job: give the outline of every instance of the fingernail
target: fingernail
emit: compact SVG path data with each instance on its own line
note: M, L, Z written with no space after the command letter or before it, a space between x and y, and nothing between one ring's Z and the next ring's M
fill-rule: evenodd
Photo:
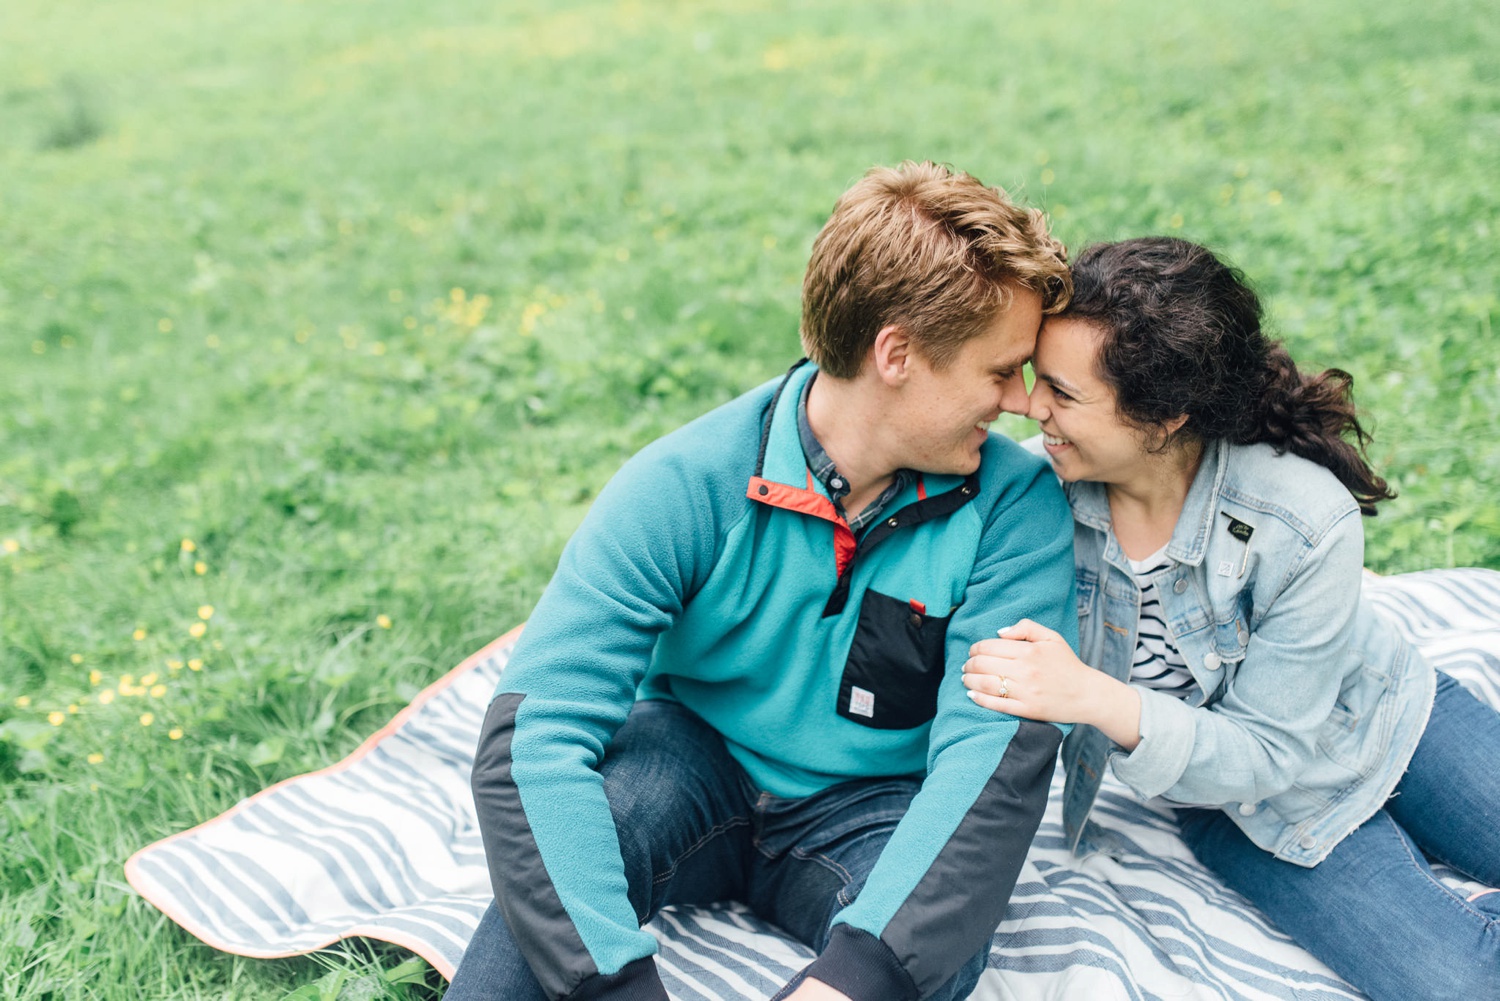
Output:
M977 702L978 698L976 692L972 690L966 690L966 695L972 700Z

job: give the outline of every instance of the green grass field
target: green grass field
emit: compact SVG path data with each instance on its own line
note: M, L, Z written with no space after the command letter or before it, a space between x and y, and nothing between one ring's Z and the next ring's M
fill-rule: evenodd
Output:
M271 782L336 761L463 655L525 618L589 500L623 459L651 439L780 371L795 359L799 281L811 240L839 193L869 165L910 158L946 160L1049 210L1068 245L1148 233L1178 233L1221 249L1258 281L1278 330L1304 365L1348 368L1377 437L1372 454L1402 494L1368 525L1368 565L1385 573L1467 563L1500 568L1500 233L1500 19L1453 0L1305 4L997 3L576 2L553 5L356 0L182 3L10 0L0 11L0 810L0 994L11 999L434 997L441 981L397 948L355 945L329 956L276 962L230 958L196 942L126 888L120 864L137 847L210 817Z

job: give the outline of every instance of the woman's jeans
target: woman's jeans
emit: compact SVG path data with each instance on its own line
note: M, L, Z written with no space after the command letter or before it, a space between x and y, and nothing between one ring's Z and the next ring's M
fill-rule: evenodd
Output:
M845 782L803 799L780 799L758 791L728 752L720 736L693 713L672 702L638 702L616 736L600 770L618 833L632 903L642 924L667 905L737 900L819 953L829 940L831 918L854 899L921 783L903 778ZM492 903L479 925L445 997L449 1000L531 1001L545 997L496 906ZM987 946L930 997L944 1001L967 998L985 967Z
M1375 1001L1497 1001L1500 997L1500 892L1467 899L1442 885L1423 855L1445 863L1490 887L1500 887L1500 714L1480 702L1449 676L1439 673L1433 712L1409 768L1384 808L1343 840L1323 862L1310 869L1281 861L1251 843L1220 810L1178 810L1183 837L1199 859L1265 913L1294 940Z

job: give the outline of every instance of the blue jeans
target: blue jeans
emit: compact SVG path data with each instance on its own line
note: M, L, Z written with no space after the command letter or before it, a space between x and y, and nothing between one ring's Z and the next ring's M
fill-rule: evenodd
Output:
M1497 1001L1500 997L1500 892L1465 899L1439 882L1424 855L1442 862L1491 887L1500 887L1500 714L1481 703L1450 677L1439 673L1434 710L1410 765L1386 807L1344 839L1324 861L1310 869L1281 861L1251 843L1220 810L1178 810L1183 837L1200 860L1251 901L1294 940L1375 1001Z
M668 905L738 900L819 953L828 942L833 915L853 901L921 783L907 779L875 779L845 782L803 799L780 799L758 790L728 752L720 735L689 710L669 701L638 702L615 737L600 769L619 839L632 904L642 924ZM490 904L445 995L448 1000L540 1001L545 997L496 905ZM944 1001L967 998L985 967L988 948L974 957L930 997Z

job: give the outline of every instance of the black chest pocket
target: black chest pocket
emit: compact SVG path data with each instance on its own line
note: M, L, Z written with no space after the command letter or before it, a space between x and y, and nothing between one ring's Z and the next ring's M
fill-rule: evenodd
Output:
M856 628L840 684L837 711L840 716L867 727L894 730L915 728L934 719L939 689L944 674L946 633L951 616L928 616L909 603L874 591L864 592Z

